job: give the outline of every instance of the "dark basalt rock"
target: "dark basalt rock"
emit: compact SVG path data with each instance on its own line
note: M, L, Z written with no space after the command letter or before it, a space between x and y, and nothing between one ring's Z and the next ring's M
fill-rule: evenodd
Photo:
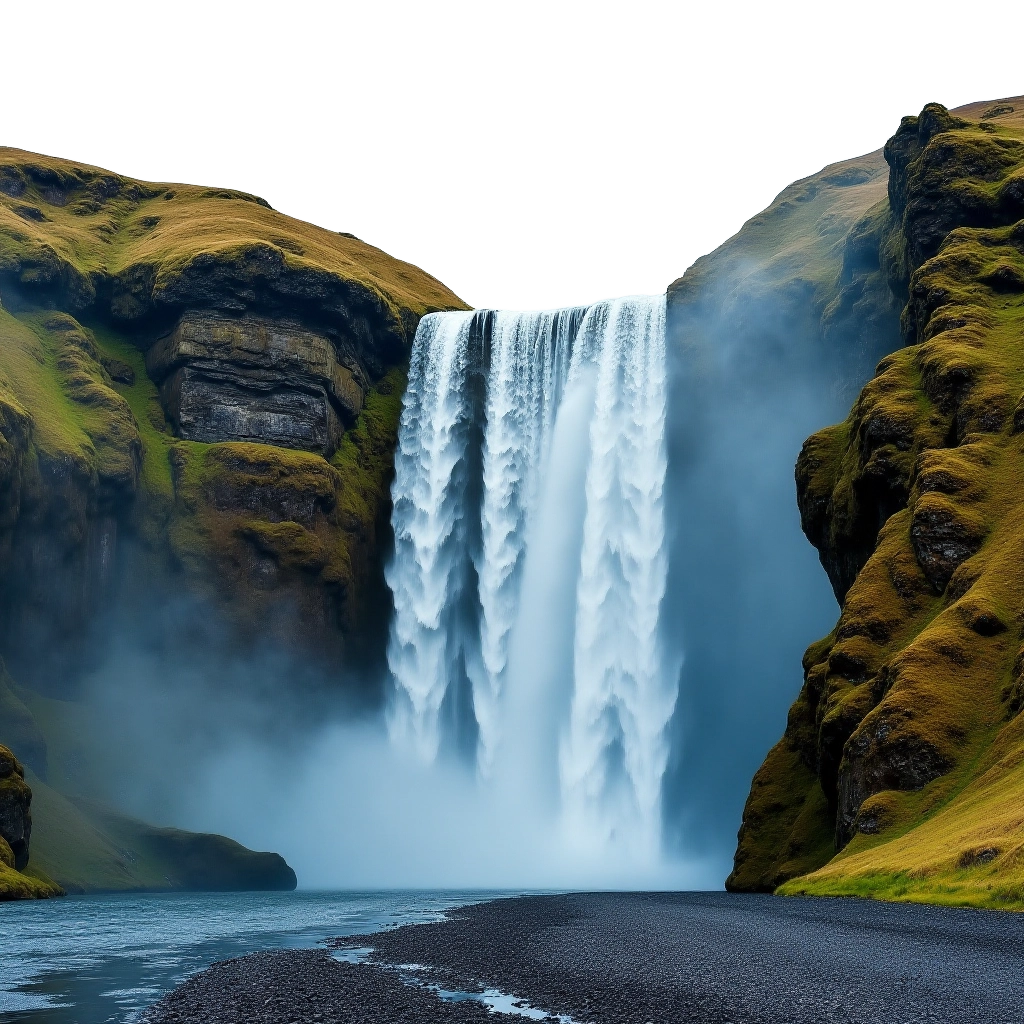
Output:
M927 783L949 771L952 765L936 748L920 735L904 729L901 712L881 708L868 718L846 744L844 760L839 770L835 844L838 850L847 844L858 828L858 816L861 806L868 797L889 790L913 791L922 789ZM860 831L870 832L877 819L875 815L868 814L860 824Z
M235 320L204 313L191 313L182 318L172 333L155 343L147 352L147 370L159 385L164 408L179 437L204 442L251 441L318 452L329 457L336 448L345 426L359 416L367 383L356 360L344 361L331 340L299 326L249 317Z
M944 591L956 569L979 549L984 536L975 526L964 519L955 508L936 497L926 501L920 501L914 511L910 534L916 557L929 581L939 594Z

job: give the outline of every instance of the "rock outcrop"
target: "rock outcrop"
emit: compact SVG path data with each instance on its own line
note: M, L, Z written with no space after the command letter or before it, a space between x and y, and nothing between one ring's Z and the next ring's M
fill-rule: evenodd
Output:
M0 745L0 901L27 898L44 898L63 894L60 888L47 880L22 874L29 862L32 821L31 807L32 791L25 781L25 770L8 747Z
M1013 422L1024 377L1024 278L1024 99L951 113L935 103L904 122L886 147L890 210L878 253L893 292L905 303L901 320L905 347L883 359L846 420L807 439L795 473L804 531L816 546L843 608L835 630L804 655L804 687L791 710L785 736L770 754L752 783L729 887L770 890L790 879L783 892L855 893L1005 906L1021 904L1023 833L1018 814L1024 734L1014 674L1024 615L1024 580L1021 575L1020 441Z
M183 317L170 334L154 343L146 354L146 369L160 389L162 402L178 437L201 442L248 441L316 452L328 458L334 454L346 428L356 423L369 383L355 353L349 354L345 366L332 340L296 325L252 318L231 319L192 312Z
M24 779L24 769L9 748L0 745L0 834L13 861L8 866L20 871L28 865L32 822L30 809L32 794Z

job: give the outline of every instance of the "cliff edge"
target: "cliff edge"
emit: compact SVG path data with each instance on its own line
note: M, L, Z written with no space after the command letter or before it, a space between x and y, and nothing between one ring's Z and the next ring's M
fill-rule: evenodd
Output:
M1024 576L1021 572L1022 523L1019 480L1024 452L1024 97L948 111L935 103L905 120L886 146L889 209L879 237L878 257L891 289L902 304L903 347L882 359L845 421L808 438L795 472L803 530L817 548L842 610L834 630L804 654L804 686L790 712L786 732L755 776L745 810L729 889L852 895L1006 907L1024 906L1024 834L1019 817L1024 767Z
M29 770L36 795L34 861L72 889L163 887L294 887L295 876L277 855L254 854L227 840L153 828L82 802L90 775L89 719L80 709L83 677L101 672L121 636L161 646L168 663L201 665L206 676L217 677L216 656L263 648L289 652L342 690L366 685L357 667L382 656L388 604L381 563L389 541L390 484L405 372L417 324L424 313L466 306L437 279L359 239L290 218L257 197L229 189L145 182L81 163L0 147L0 655L0 735Z

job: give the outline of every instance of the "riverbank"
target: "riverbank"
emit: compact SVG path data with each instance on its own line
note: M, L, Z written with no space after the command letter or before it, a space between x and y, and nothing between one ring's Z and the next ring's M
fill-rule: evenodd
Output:
M79 1024L103 1021L109 1024L136 1024L141 1013L171 991L215 963L258 952L315 948L331 937L350 932L375 932L399 925L437 920L455 907L504 895L494 891L302 892L205 893L125 893L74 895L58 900L0 903L0 933L4 936L0 966L0 1024Z
M643 894L610 893L508 898L460 908L442 922L335 940L336 954L358 960L354 947L373 948L367 963L340 963L320 949L251 956L220 964L188 981L146 1013L147 1024L252 1020L272 1024L319 1019L441 1021L495 1020L474 998L446 1002L432 986L469 993L486 987L514 995L551 1014L563 1014L579 1024L641 1024L672 1021L714 1024L909 1024L1015 1024L1024 1005L1024 915L849 900L819 900L719 893Z

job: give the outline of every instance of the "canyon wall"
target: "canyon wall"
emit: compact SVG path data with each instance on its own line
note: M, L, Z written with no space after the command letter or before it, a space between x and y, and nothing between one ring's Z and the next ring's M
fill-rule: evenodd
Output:
M902 347L883 358L844 422L815 433L805 443L795 468L802 527L817 549L842 611L833 631L804 654L804 683L783 736L755 776L745 810L730 888L845 893L1002 906L1020 904L1024 842L1019 823L1024 737L1020 679L1024 589L1020 569L1020 499L1024 374L1024 100L1018 98L949 111L935 103L906 119L885 147L889 206L877 242L877 259L901 307Z
M78 163L0 147L0 655L0 742L10 743L43 794L48 779L66 790L83 776L73 735L88 728L74 711L80 680L123 638L161 647L169 661L198 663L224 649L282 648L321 668L329 686L356 687L358 665L383 656L389 606L381 566L389 544L390 483L406 365L419 318L429 311L464 308L461 300L431 276L347 234L326 230L279 214L260 198L229 190L142 182ZM49 805L57 815L75 816L56 792ZM90 828L109 829L90 812L78 838Z

